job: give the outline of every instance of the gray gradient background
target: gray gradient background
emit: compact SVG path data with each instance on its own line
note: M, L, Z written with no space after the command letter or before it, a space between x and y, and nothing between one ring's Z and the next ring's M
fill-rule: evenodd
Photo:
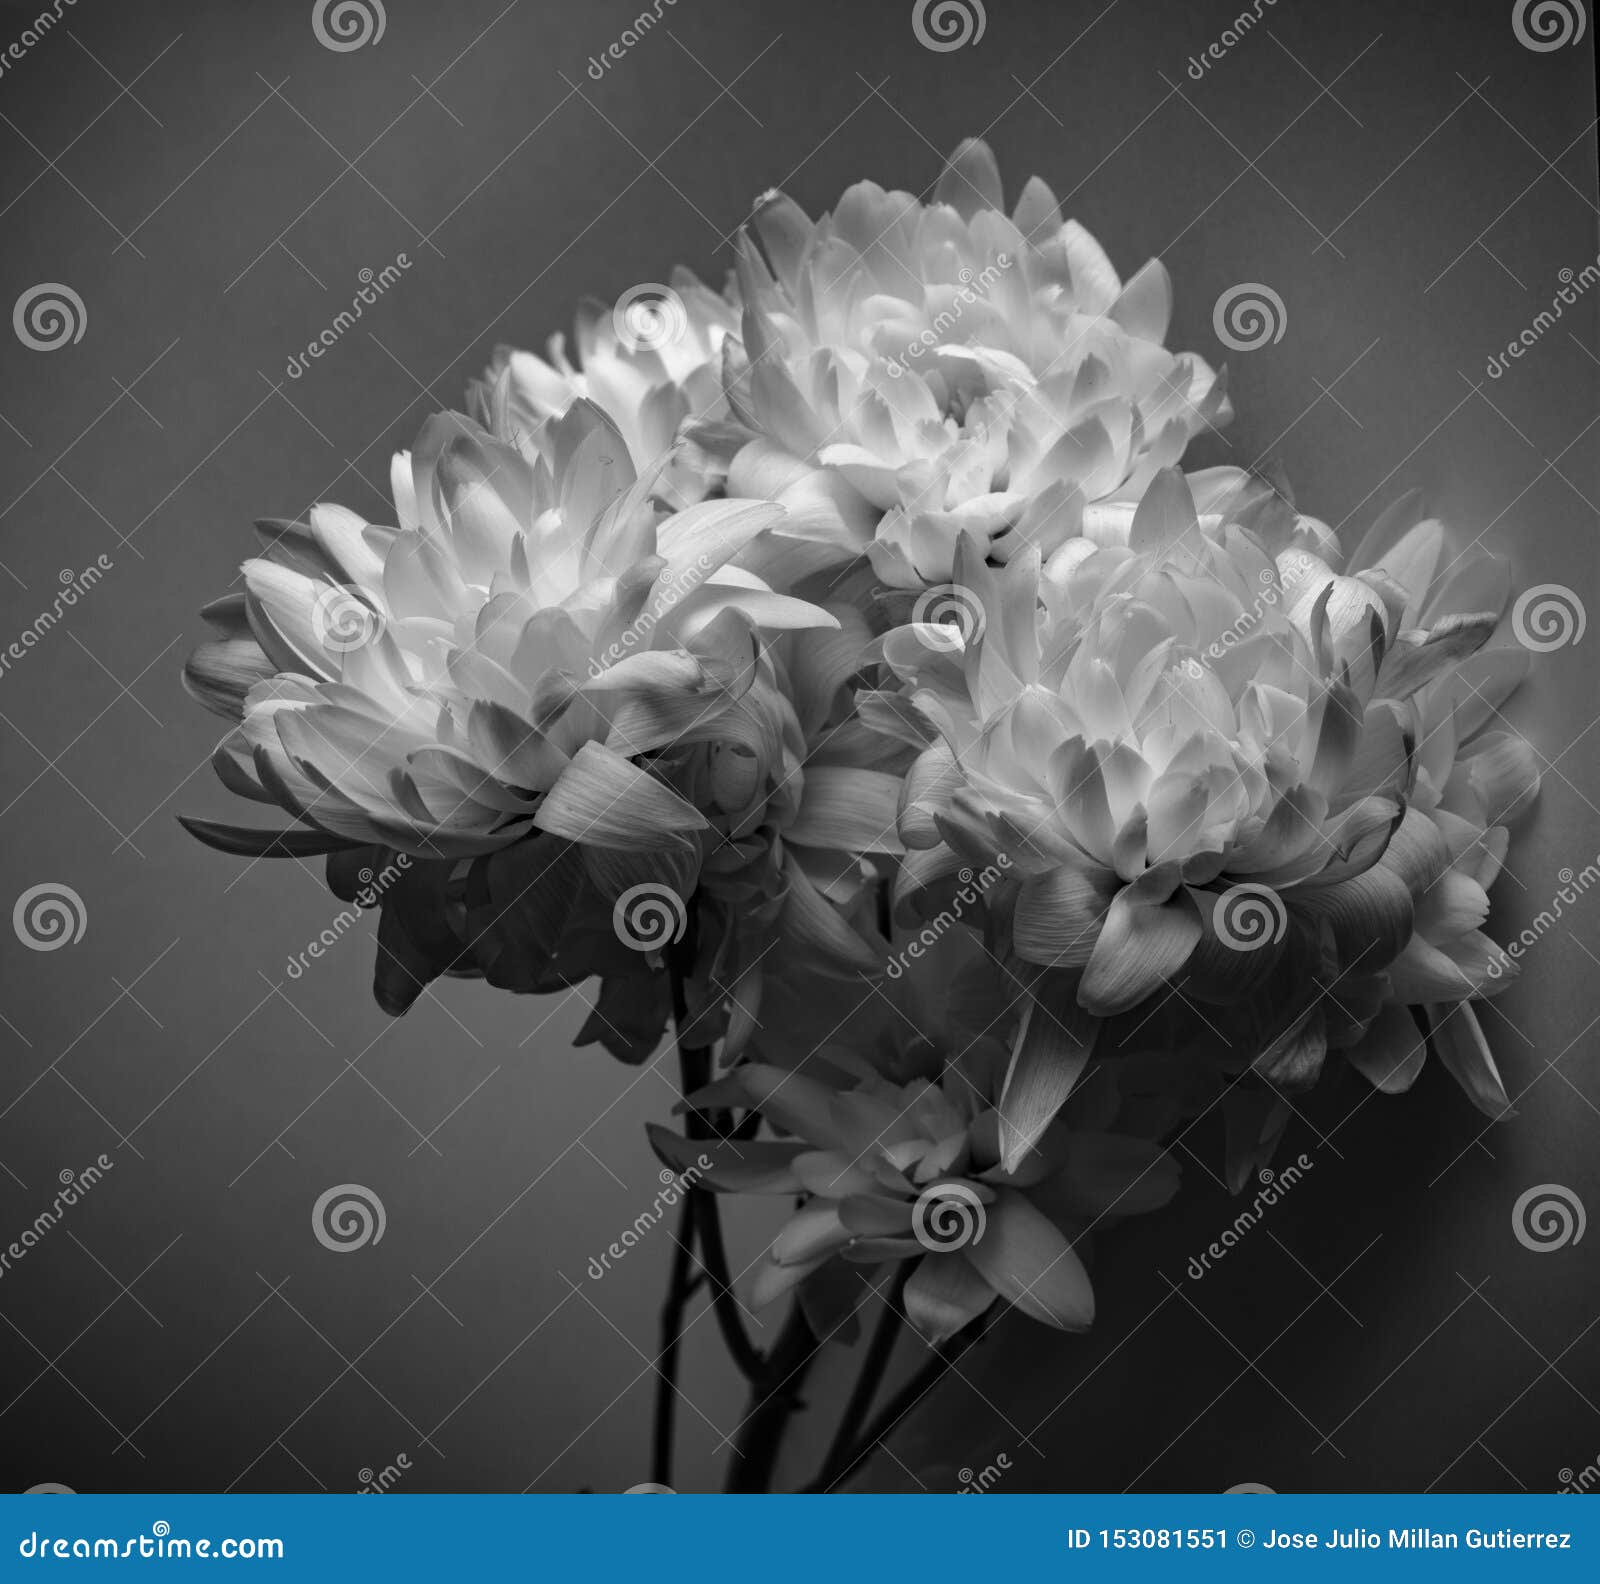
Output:
M751 198L779 181L814 213L861 175L921 191L961 135L989 136L1013 190L1031 170L1046 176L1127 271L1159 252L1179 283L1173 342L1219 358L1210 309L1235 282L1269 283L1288 306L1282 342L1229 360L1242 420L1197 460L1282 458L1306 506L1353 535L1408 484L1517 563L1522 578L1594 593L1599 370L1594 296L1497 383L1484 365L1597 252L1592 27L1581 46L1539 55L1516 43L1509 5L1283 1L1199 83L1184 72L1239 3L990 3L981 44L939 55L913 38L909 5L685 0L598 83L584 73L639 5L391 1L381 44L339 55L313 37L310 4L82 3L0 81L4 305L41 280L71 284L89 309L81 343L42 354L0 335L0 635L10 640L54 597L59 572L109 554L115 569L0 685L2 902L43 880L74 886L89 910L81 944L37 955L0 930L0 1240L30 1224L64 1169L110 1154L109 1177L0 1282L0 1450L5 1488L343 1490L407 1453L411 1490L619 1489L644 1478L655 1314L670 1241L662 1232L598 1284L583 1269L657 1191L640 1124L671 1104L670 1064L633 1071L569 1047L582 1000L531 1002L448 982L393 1024L370 1001L371 942L363 931L290 983L284 965L338 911L313 867L234 862L192 844L171 816L229 811L205 764L218 724L184 699L176 677L203 601L228 588L255 515L293 515L329 497L384 521L388 456L506 340L539 343L587 292L607 298L682 261L715 280ZM873 1485L940 1485L1007 1452L1011 1489L1551 1489L1600 1454L1600 1229L1561 1253L1532 1255L1511 1236L1510 1205L1532 1183L1563 1182L1600 1214L1595 900L1544 940L1487 1024L1522 1115L1493 1133L1435 1071L1397 1101L1329 1094L1288 1140L1318 1164L1263 1228L1200 1284L1182 1268L1234 1215L1208 1175L1218 1140L1197 1133L1182 1204L1100 1247L1096 1334L1062 1339L1012 1318L869 1473ZM1496 929L1518 928L1597 847L1594 636L1546 657L1514 713L1553 767L1496 894ZM678 1484L708 1486L741 1401L709 1323L689 1331ZM315 1196L347 1180L375 1189L388 1209L382 1244L335 1256L311 1237ZM303 380L285 382L284 364L402 249L416 265ZM760 1249L760 1225L734 1217L736 1263ZM0 44L22 32L33 5L0 7Z

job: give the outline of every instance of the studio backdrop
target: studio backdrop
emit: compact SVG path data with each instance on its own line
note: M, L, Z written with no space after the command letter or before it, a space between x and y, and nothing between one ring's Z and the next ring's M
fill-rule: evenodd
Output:
M259 518L289 559L316 502L398 528L390 459L451 410L535 455L483 377L502 345L579 357L599 324L659 336L662 314L704 312L680 267L720 294L743 257L782 271L752 215L821 217L861 180L971 220L945 164L971 138L960 177L978 191L996 169L1009 216L1036 175L1127 282L1158 257L1174 283L1166 346L1193 352L1187 492L1234 468L1330 563L1415 490L1454 548L1501 558L1491 644L1532 656L1516 697L1485 702L1504 753L1472 785L1526 769L1493 885L1475 1019L1493 1063L1461 1073L1439 1055L1377 1087L1329 1044L1320 1082L1286 1088L1270 1153L1230 1152L1221 1109L1198 1103L1161 1133L1159 1191L1081 1243L1094 1323L1043 1324L1002 1260L1009 1178L978 1183L997 1302L982 1338L878 1425L838 1480L864 1490L1562 1490L1600 1475L1600 1190L1600 887L1594 635L1600 362L1593 21L1586 6L1209 0L819 0L815 3L293 0L31 1L0 6L1 297L14 311L0 350L0 902L0 1430L8 1487L111 1491L619 1491L660 1479L651 1436L667 1397L676 1490L721 1489L731 1459L771 1455L779 1489L813 1478L872 1341L888 1284L763 1412L789 1414L781 1447L751 1453L750 1398L725 1333L765 1355L781 1345L790 1298L752 1291L810 1182L780 1174L777 1195L720 1194L725 1326L704 1280L664 1317L700 1167L644 1130L685 1126L675 1039L596 1025L597 978L522 996L474 975L413 972L398 1011L375 924L414 876L387 824L331 891L322 847L271 857L210 851L176 816L281 829L295 817L219 785L211 757L226 727L182 683L212 601L242 611ZM900 347L900 387L943 391L953 428L1017 357L939 362L992 282L951 270L938 333ZM877 668L919 589L1013 576L1014 550L892 578L931 542L912 535L867 610ZM849 1046L865 977L918 1018L888 957L808 995ZM720 493L737 422L800 423L766 385L698 443ZM1432 878L1404 903L1406 929L1446 928L1478 882ZM762 563L756 626L831 597ZM1363 585L1390 648L1434 622L1389 585ZM883 1363L878 1413L926 1367L928 1342L907 1328ZM754 1158L791 1172L798 1123L777 1105ZM680 930L637 957L663 1013ZM792 1007L769 989L745 1060L782 1038ZM916 936L886 900L860 913L893 950ZM757 333L724 298L724 336L761 370ZM907 1229L860 1223L848 1236L898 1260ZM939 691L961 660L926 649L915 689ZM768 986L804 965L796 934L776 935ZM1083 296L1098 263L1073 242L1071 286ZM1115 334L1151 333L1131 288ZM871 497L882 468L838 464ZM1177 445L1136 477L1173 479Z

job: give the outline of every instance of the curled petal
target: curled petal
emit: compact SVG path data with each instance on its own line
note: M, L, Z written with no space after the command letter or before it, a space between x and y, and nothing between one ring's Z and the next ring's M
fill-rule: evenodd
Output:
M1472 1006L1464 1003L1447 1006L1429 1006L1428 1011L1433 1041L1441 1061L1476 1107L1494 1121L1509 1120L1515 1112Z
M1193 903L1184 889L1174 894L1175 871L1170 875L1154 869L1118 892L1109 909L1078 990L1078 1003L1086 1010L1099 1016L1111 1016L1136 1006L1182 970L1201 937L1202 929Z
M1378 1089L1387 1094L1403 1093L1410 1089L1425 1064L1427 1049L1426 1041L1407 1007L1391 1004L1382 1008L1362 1039L1345 1053L1346 1059Z
M1445 674L1482 648L1494 631L1498 619L1495 612L1447 616L1424 635L1403 634L1385 656L1377 678L1375 693L1380 698L1405 699Z
M223 717L237 722L243 720L246 696L253 687L275 675L278 669L252 637L240 636L201 644L193 651L183 670L183 686L199 703Z
M1112 898L1112 888L1102 872L1060 865L1022 883L1012 921L1014 950L1025 961L1049 968L1081 968L1088 964Z
M1458 761L1457 773L1483 807L1485 824L1497 825L1516 818L1527 810L1537 796L1541 779L1540 760L1530 744L1520 736L1506 731L1482 735L1475 744L1476 751Z
M991 1307L997 1292L970 1262L960 1254L941 1255L929 1253L921 1259L906 1284L904 1298L907 1320L930 1344L937 1346L954 1336Z
M999 1101L999 1137L1002 1169L1014 1173L1056 1116L1090 1059L1101 1023L1073 1004L1070 978L1060 974L1042 974L1024 1003L1023 1014Z
M821 766L806 770L801 806L787 832L788 840L799 845L859 853L869 852L896 853L902 849L896 830L901 790L901 778L874 770Z
M580 749L541 804L534 822L540 829L571 841L643 850L660 844L672 834L706 828L706 818L659 780L626 759L591 741Z
M1007 1189L989 1209L985 1230L962 1252L990 1286L1028 1316L1067 1331L1085 1330L1092 1324L1095 1310L1093 1290L1079 1255L1057 1227L1017 1191Z

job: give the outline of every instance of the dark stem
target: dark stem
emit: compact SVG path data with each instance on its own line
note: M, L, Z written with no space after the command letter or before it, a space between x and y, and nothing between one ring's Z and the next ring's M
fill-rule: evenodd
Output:
M935 1356L916 1373L871 1422L836 1472L827 1470L803 1490L804 1495L830 1491L850 1478L883 1440L922 1399L936 1387L961 1356L983 1335L987 1322L986 1316L936 1352Z
M693 1285L692 1274L692 1252L694 1221L692 1199L685 1200L675 1237L676 1245L668 1287L660 1316L660 1349L657 1360L652 1446L651 1480L660 1485L671 1486L676 1400L676 1378L684 1315Z
M760 1493L768 1491L788 1418L801 1404L798 1393L820 1347L796 1300L779 1338L767 1356L760 1379L755 1384L735 1444L725 1488L728 1493Z
M735 1364L747 1379L754 1379L762 1367L762 1356L747 1337L732 1285L716 1196L692 1183L687 1190L687 1206L694 1219L701 1265L710 1284L714 1316ZM669 962L674 1020L679 1033L681 1092L686 1098L710 1082L712 1074L711 1048L684 1046L682 1036L689 1023L686 987L688 966L676 951ZM692 1108L686 1114L685 1133L690 1140L739 1137L743 1128L734 1128L728 1114L707 1114Z
M675 1239L676 1244L667 1287L661 1310L652 1438L652 1482L671 1486L676 1412L678 1366L686 1310L696 1280L693 1255L698 1215L693 1187L686 1191ZM670 983L675 1025L680 1034L679 1053L682 1093L686 1096L704 1085L710 1074L710 1056L707 1050L684 1047L680 1036L687 1023L684 958L674 955L670 968ZM697 1111L687 1113L685 1132L690 1138L710 1136L704 1117ZM692 962L693 941L689 941L688 961Z
M750 1341L745 1331L738 1302L733 1291L716 1198L708 1191L691 1189L688 1204L694 1208L700 1249L700 1260L710 1287L714 1314L725 1343L736 1366L748 1381L757 1379L764 1367L764 1357Z
M904 1289L913 1267L905 1262L893 1281L851 1394L823 1461L817 1480L829 1483L853 1446L885 1373L904 1320Z
M652 1443L652 1481L670 1487L676 1414L678 1367L687 1306L700 1280L693 1262L696 1242L717 1322L734 1361L747 1378L755 1378L764 1362L744 1332L731 1282L715 1196L692 1183L686 1188L668 1285L661 1311ZM711 1079L712 1055L709 1047L684 1045L682 1036L689 1023L686 982L694 957L692 931L670 953L669 970L674 1023L678 1032L681 1093L686 1097L704 1087ZM709 1139L727 1134L730 1120L691 1108L685 1116L685 1135L691 1139Z

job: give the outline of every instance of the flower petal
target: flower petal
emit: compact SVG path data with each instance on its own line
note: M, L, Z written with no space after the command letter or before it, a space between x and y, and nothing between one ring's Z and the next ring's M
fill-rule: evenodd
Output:
M1427 1008L1434 1045L1441 1061L1477 1108L1494 1121L1508 1120L1516 1114L1472 1006L1462 1002L1451 1006L1432 1005Z
M803 1191L794 1169L795 1158L808 1150L806 1143L794 1142L690 1139L658 1124L645 1124L650 1143L664 1164L715 1191L788 1195Z
M1382 1008L1360 1042L1345 1053L1348 1061L1380 1091L1387 1094L1403 1093L1411 1088L1424 1066L1427 1053L1426 1041L1407 1007L1391 1004Z
M856 853L898 853L902 847L896 831L902 782L901 777L874 770L840 767L816 766L806 768L800 808L786 833L787 840L798 845Z
M1193 903L1184 889L1172 894L1170 879L1162 893L1162 870L1151 870L1115 895L1078 990L1078 1005L1099 1016L1111 1016L1137 1005L1180 971L1201 939L1202 929Z
M1092 1054L1101 1024L1073 1004L1070 980L1063 974L1042 974L1027 999L999 1101L1001 1163L1006 1172L1016 1171L1067 1099Z
M1085 1330L1092 1324L1095 1309L1093 1291L1080 1257L1056 1225L1015 1190L1004 1190L989 1211L983 1232L962 1252L994 1290L1030 1317L1065 1330Z
M707 828L708 820L670 788L637 765L592 741L582 746L542 802L534 821L538 828L572 841L642 850L667 844L672 834Z
M909 1277L904 1292L905 1315L913 1327L933 1346L941 1345L989 1309L995 1300L997 1292L967 1259L958 1254L947 1255L926 1254Z

